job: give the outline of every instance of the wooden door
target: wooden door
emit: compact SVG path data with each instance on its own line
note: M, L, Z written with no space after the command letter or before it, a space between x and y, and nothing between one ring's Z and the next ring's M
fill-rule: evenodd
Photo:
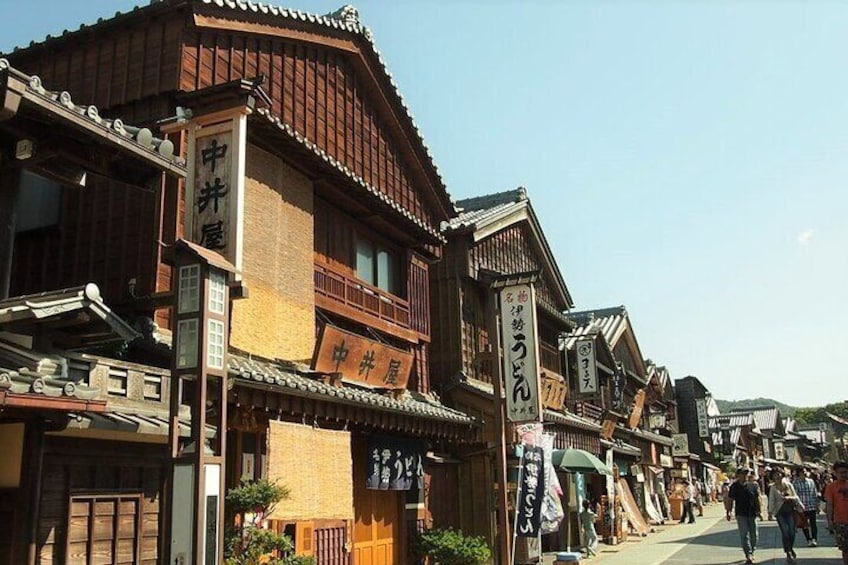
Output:
M71 498L66 557L66 563L76 565L139 564L141 519L141 496L98 496L76 496Z
M406 491L391 491L371 490L366 488L367 472L367 450L365 438L353 436L354 452L353 462L354 470L354 509L353 548L353 565L397 565L398 559L401 515L400 511L401 499Z

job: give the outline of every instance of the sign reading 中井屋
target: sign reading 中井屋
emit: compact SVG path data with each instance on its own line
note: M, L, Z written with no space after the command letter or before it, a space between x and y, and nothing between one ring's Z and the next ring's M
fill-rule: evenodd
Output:
M501 331L503 343L503 370L505 386L507 419L511 422L541 421L541 402L539 390L539 370L534 287L530 284L520 284L504 287L500 292Z
M246 115L235 110L232 116L208 123L203 123L201 118L191 123L189 128L188 151L189 170L186 186L186 215L187 239L219 253L234 265L239 272L242 268L244 187Z
M314 370L327 373L340 373L343 378L364 383L372 386L399 389L406 388L414 360L413 354L343 330L329 325L325 325L317 347L314 364Z
M593 338L577 340L575 348L577 357L578 389L579 393L596 393L598 389L598 382L595 349L595 343Z

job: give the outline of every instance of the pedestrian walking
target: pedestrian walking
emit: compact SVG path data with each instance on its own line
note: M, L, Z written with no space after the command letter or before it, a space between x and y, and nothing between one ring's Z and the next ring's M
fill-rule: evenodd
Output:
M796 511L804 511L799 499L791 482L786 478L781 470L776 469L771 472L773 481L769 492L768 501L768 508L769 518L776 518L781 533L783 548L789 563L794 562L797 557L794 548L796 532Z
M802 528L808 546L815 547L818 545L818 530L816 520L818 509L818 492L814 480L808 476L803 467L795 467L795 473L792 483L804 508L804 515L806 516L807 526Z
M758 540L757 518L761 518L760 497L758 485L755 481L748 481L748 476L754 474L747 469L741 468L736 471L736 480L730 485L727 495L724 499L727 520L731 521L731 512L735 511L735 516L740 537L741 546L745 555L746 563L753 563Z
M699 480L695 480L692 484L695 500L695 507L697 508L699 517L703 517L704 492L703 483Z
M595 524L597 515L592 508L592 503L588 500L583 500L583 509L579 514L579 522L586 543L587 551L587 556L593 556L597 555L598 537L595 528Z
M842 552L843 565L848 565L848 463L840 461L833 464L833 471L836 479L827 485L825 493L826 510L828 529L834 536L837 546Z
M680 521L681 524L686 523L687 514L688 516L688 523L691 524L695 522L693 511L693 509L695 502L695 494L693 488L688 479L683 479L683 487L681 493L683 501L682 502L682 513Z

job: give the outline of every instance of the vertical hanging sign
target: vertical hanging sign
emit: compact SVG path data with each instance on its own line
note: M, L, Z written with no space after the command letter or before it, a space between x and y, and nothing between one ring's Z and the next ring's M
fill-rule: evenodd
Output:
M500 293L501 331L503 342L503 370L506 394L506 404L507 420L511 422L541 421L541 400L539 392L539 380L538 347L536 331L536 313L534 289L532 284L519 284L504 287Z
M579 393L596 393L598 389L598 385L594 338L577 340L576 344L578 375L578 389Z
M542 503L545 493L546 482L543 449L538 446L524 445L522 458L521 477L519 481L516 508L516 522L515 535L519 537L536 537L539 533L541 522L541 513Z
M240 271L242 266L245 150L246 144L246 115L237 111L233 116L222 122L202 125L198 123L189 128L189 172L186 186L187 236L191 241L221 254Z
M708 414L707 412L706 399L702 398L698 398L696 401L696 411L699 435L700 438L706 438L710 436Z

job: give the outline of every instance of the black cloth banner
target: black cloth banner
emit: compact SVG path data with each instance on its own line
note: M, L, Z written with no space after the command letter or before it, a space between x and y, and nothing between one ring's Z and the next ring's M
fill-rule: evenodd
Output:
M423 488L423 466L422 457L423 445L421 441L374 436L370 436L369 440L368 453L368 476L366 484L368 489L381 490L410 490L414 485L419 489Z
M521 478L518 488L516 508L517 515L516 526L516 535L520 537L538 537L541 520L541 508L546 486L543 451L541 447L525 445L523 449Z

